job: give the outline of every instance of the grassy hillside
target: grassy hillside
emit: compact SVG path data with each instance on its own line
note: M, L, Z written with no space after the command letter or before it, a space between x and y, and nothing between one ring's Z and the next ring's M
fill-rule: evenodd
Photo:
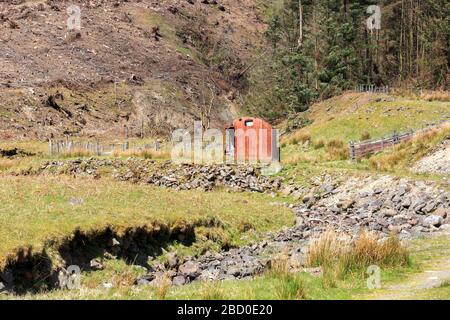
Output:
M34 253L38 253L52 241L54 246L72 237L75 230L86 232L101 231L110 226L118 235L127 230L142 227L150 232L164 224L174 229L182 227L191 228L209 225L208 221L217 221L209 228L200 228L197 235L200 242L207 246L236 245L251 240L259 233L278 229L293 222L293 214L289 209L271 205L271 198L263 195L230 193L219 191L208 193L193 191L187 192L140 186L134 186L130 189L129 184L102 180L75 179L62 177L2 177L0 192L1 211L0 220L0 268L4 266L8 258L15 260L14 252L21 248L30 249Z
M314 105L305 116L312 124L288 136L290 141L307 133L315 140L322 138L327 140L336 139L357 141L362 139L364 134L368 135L372 138L377 138L391 134L395 131L401 131L409 129L417 129L428 124L450 118L450 102L420 100L381 94L363 93L348 93Z
M348 93L313 105L309 111L299 115L297 119L291 120L284 124L288 129L292 122L309 123L302 128L286 134L282 140L283 147L282 152L284 161L287 165L302 162L313 162L317 163L338 161L348 159L348 142L379 138L392 135L394 131L400 132L411 129L419 129L430 124L450 119L450 102L424 100L392 95L365 93ZM434 145L435 140L429 147Z

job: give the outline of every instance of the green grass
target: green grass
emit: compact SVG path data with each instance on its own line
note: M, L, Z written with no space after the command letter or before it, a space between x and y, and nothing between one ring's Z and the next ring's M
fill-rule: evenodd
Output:
M448 257L450 253L450 234L439 235L437 234L413 240L410 245L411 257L412 263L410 267L391 270L382 273L382 287L380 290L370 291L362 294L359 298L366 299L397 299L395 298L422 300L439 299L450 300L449 278L440 286L436 288L419 289L415 288L418 284L418 278L425 279L429 276L428 270L435 270L448 271ZM397 287L395 290L388 288Z
M450 116L450 103L446 102L417 100L399 97L394 97L393 101L386 99L386 101L376 101L388 97L380 94L345 94L320 103L312 107L310 117L314 123L302 130L309 132L313 140L319 137L323 138L327 140L334 139L340 139L346 141L351 140L358 141L364 133L369 134L373 138L377 138L391 134L395 131L400 131L410 129L417 129L431 122L442 120Z
M250 280L236 280L211 283L205 282L197 282L181 287L170 287L164 298L170 300L230 300L235 299L256 300L298 299L293 293L297 292L299 282L307 294L306 299L315 300L346 300L364 291L362 282L357 285L343 282L339 288L326 289L322 288L320 279L305 273L292 275L288 284L282 279L271 276L263 276ZM109 265L107 270L97 271L95 276L91 273L82 274L82 290L59 290L42 294L25 296L24 299L122 299L131 300L158 299L157 288L147 287L140 287L134 288L127 285L119 285L117 279L117 272L112 271ZM140 273L139 269L122 263L120 272L128 275ZM107 289L102 287L105 282L116 284L115 288ZM284 295L279 294L284 291Z
M276 272L270 271L265 274L250 280L242 280L224 281L212 283L197 282L181 287L173 287L165 288L164 299L178 300L185 299L197 300L236 299L259 300L298 299L295 293L301 288L303 299L316 300L337 300L378 299L385 289L377 290L368 290L364 276L354 274L344 279L337 279L335 287L324 287L323 278L314 276L304 272L292 274L287 277L284 272ZM144 272L140 267L129 265L122 261L106 260L106 269L99 271L83 273L81 281L82 290L60 290L22 297L28 299L161 299L160 289L146 286L142 287L133 287L131 284L136 277ZM413 263L409 267L389 268L382 268L381 283L383 288L406 281L410 277L420 273L434 265L435 261L446 258L449 248L450 240L449 236L434 236L414 240L409 246ZM438 288L430 289L417 293L417 299L450 299L448 282ZM108 289L103 287L103 283L111 283L114 288ZM2 298L14 298L9 295Z
M448 282L437 288L435 288L429 289L423 292L417 293L415 297L414 298L418 300L450 300L450 283Z
M198 191L178 191L147 186L132 185L111 180L74 179L66 176L50 177L1 177L0 202L0 267L4 264L7 257L12 256L17 249L23 247L32 247L35 252L40 251L48 239L60 240L70 238L76 228L83 231L98 230L111 226L119 232L132 227L147 226L150 230L154 224L188 224L214 217L223 223L223 232L231 245L237 245L254 240L256 235L262 232L279 229L283 226L293 223L293 214L286 208L271 206L272 199L264 195L254 194L241 194L218 191L206 193ZM240 226L244 223L252 225L256 232L242 232ZM71 199L79 199L78 204L74 205L70 203Z

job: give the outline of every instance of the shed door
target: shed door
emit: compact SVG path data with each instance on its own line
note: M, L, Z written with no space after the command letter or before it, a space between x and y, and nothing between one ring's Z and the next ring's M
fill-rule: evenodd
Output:
M227 128L226 131L226 156L229 157L233 157L234 159L235 153L235 129L233 128Z

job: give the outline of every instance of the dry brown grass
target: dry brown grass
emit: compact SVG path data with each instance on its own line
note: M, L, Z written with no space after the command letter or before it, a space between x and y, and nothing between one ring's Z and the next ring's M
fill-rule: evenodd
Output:
M369 162L369 167L374 170L381 171L391 171L402 166L406 167L413 162L418 160L424 156L435 146L447 136L450 134L450 124L445 124L438 128L429 130L419 134L410 141L400 144L380 155L372 157Z
M320 237L311 243L308 249L308 253L306 263L309 266L314 267L322 265L327 265L334 261L341 255L343 250L348 247L348 237L339 237L338 234L331 230L329 230L321 235Z
M166 150L162 150L158 151L149 149L130 149L125 151L119 150L113 151L112 156L117 157L138 157L148 159L170 159L170 152ZM74 148L70 150L65 150L59 153L56 157L63 158L89 157L98 156L97 152L81 148Z
M17 165L17 161L16 161L12 159L1 159L0 157L0 172L9 170L10 169Z
M310 245L307 257L307 265L313 267L322 266L323 270L323 284L327 287L332 287L336 285L336 281L352 274L362 275L370 265L375 265L386 268L399 267L407 267L410 263L409 252L394 235L387 239L381 240L374 233L363 231L356 239L351 240L346 236L339 236L335 231L327 231L314 241Z
M294 165L298 163L305 163L303 162L312 163L317 163L319 160L316 155L307 153L304 153L300 154L296 154L288 156L284 159L282 159L282 163L285 165Z
M287 251L282 251L275 259L271 261L271 267L268 273L269 277L275 280L274 288L277 299L282 300L302 300L307 299L307 293L306 295L305 285L302 279L296 274L290 272L289 265L289 256Z
M349 153L348 149L343 141L338 139L333 139L329 141L328 141L326 145L326 153L324 159L326 161L331 161L344 160L348 159L349 155Z
M56 251L59 246L73 236L75 229L85 234L100 233L108 228L120 235L126 232L133 232L137 229L147 232L169 229L174 230L189 230L203 226L223 225L223 231L218 227L203 233L209 240L205 243L198 241L188 248L192 254L203 252L206 246L234 246L244 244L253 239L253 234L240 233L239 228L243 222L251 223L257 235L279 229L283 226L292 224L294 217L288 208L277 208L277 215L273 214L274 209L270 197L254 194L239 194L218 190L206 193L196 190L175 192L161 188L139 185L131 185L118 182L109 177L99 180L74 178L66 175L56 176L20 176L2 175L0 186L0 200L3 210L0 216L0 270L9 262L14 263L20 256L21 248L32 248L32 254L47 251ZM72 199L83 200L75 205ZM56 260L59 254L55 254L51 260Z
M311 134L307 131L305 131L301 130L297 132L289 139L289 143L292 144L296 145L296 144L300 143L304 144L306 141L310 141L311 139Z
M163 300L166 298L172 284L170 277L166 274L164 274L158 279L154 289L155 294L157 299L159 300Z
M371 138L371 137L370 133L366 131L366 132L363 133L360 138L361 141L370 140Z
M278 254L277 254L273 260L271 260L270 271L271 274L282 275L286 275L284 274L289 273L289 256L288 251L285 249Z
M202 286L200 290L200 295L202 300L224 300L224 291L220 286L218 282L214 281L206 281Z
M136 150L116 151L112 154L117 157L141 157L147 159L168 159L170 158L170 154L167 150L162 150L158 151L149 149L144 149L140 150Z
M450 91L446 90L430 91L426 90L428 91L422 91L420 95L420 99L426 100L429 101L437 101L450 102Z
M325 145L325 140L323 138L319 138L313 142L313 145L314 149L319 149L324 147Z

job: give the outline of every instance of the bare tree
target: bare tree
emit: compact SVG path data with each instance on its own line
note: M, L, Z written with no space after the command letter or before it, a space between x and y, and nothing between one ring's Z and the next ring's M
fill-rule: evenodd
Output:
M205 91L202 90L201 94L202 98L201 105L201 120L203 124L203 129L206 130L210 128L211 122L211 116L212 110L215 100L215 88L213 84L206 84L205 80L202 80L203 84L203 88L208 88L209 90L209 95L210 96L206 97Z

